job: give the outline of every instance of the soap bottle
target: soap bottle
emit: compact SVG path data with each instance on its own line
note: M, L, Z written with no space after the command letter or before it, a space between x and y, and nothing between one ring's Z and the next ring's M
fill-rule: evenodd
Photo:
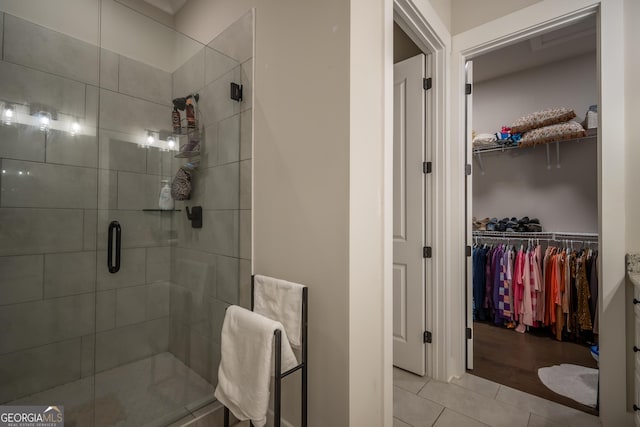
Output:
M162 210L174 210L174 202L171 196L171 191L168 180L161 180L162 186L160 191L159 200L159 208Z

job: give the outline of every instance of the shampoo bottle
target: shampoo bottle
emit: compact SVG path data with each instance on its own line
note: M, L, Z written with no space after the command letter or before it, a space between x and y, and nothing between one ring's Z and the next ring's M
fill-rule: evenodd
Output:
M162 186L159 197L159 208L162 210L174 210L174 202L171 196L171 191L168 180L161 180Z

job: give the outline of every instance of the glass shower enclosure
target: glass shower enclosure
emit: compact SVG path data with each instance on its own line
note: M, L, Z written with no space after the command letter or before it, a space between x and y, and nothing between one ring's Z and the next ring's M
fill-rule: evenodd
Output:
M251 87L253 47L253 13L247 15L206 46L115 0L0 0L0 405L63 405L66 426L166 426L212 402L217 376L221 324L226 306L239 303L240 283L250 279L251 100L246 95ZM160 196L179 174L186 178L178 192L189 199L160 203ZM244 99L230 99L231 83L245 87ZM194 214L202 207L200 228L185 213Z

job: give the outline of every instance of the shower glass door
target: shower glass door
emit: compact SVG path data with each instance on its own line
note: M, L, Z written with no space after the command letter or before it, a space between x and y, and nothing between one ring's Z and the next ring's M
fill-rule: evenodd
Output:
M205 46L115 0L0 0L0 405L39 405L43 410L64 410L65 426L161 426L192 418L198 409L212 402L220 355L220 330L228 304L248 304L251 249L251 97L253 58L253 13L247 14ZM176 175L185 178L176 195L189 200L173 202L166 194ZM244 98L230 99L231 85L244 86ZM201 226L186 216L201 207Z

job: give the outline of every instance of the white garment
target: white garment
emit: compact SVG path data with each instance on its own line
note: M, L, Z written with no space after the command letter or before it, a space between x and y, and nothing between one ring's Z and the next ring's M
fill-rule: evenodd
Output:
M221 334L221 360L218 372L218 383L214 396L240 420L251 420L256 427L265 426L269 401L270 379L273 372L274 346L274 332L277 328L283 332L283 324L238 306L229 306L226 312ZM282 373L296 366L297 362L286 335L282 332L281 347Z
M304 286L296 283L261 275L256 275L254 278L254 312L259 313L273 320L277 320L283 324L290 343L295 347L301 347L302 305L302 293Z

